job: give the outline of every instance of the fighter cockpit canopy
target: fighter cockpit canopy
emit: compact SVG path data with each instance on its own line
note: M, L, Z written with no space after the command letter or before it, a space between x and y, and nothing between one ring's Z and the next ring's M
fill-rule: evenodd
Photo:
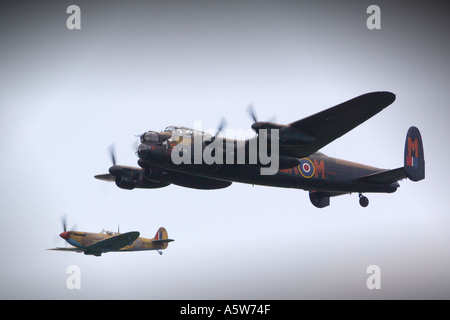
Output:
M120 234L118 232L114 232L103 229L100 233L106 235L116 235Z

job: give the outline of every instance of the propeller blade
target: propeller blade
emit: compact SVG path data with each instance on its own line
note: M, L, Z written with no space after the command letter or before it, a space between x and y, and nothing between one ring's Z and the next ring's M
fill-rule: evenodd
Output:
M253 120L254 122L258 122L256 114L252 103L250 103L247 108L248 109L246 109L250 116Z
M252 103L250 103L246 109L249 114L253 120L254 122L254 124L252 125L252 129L255 131L254 127L253 127L258 121L254 108ZM274 116L273 116L268 120L264 122L274 123L276 121L276 117Z
M223 116L219 125L216 133L214 137L215 139L219 134L223 129L224 129L227 124L227 123L224 117Z
M61 219L63 227L63 231L66 232L67 230L66 216L64 215Z
M111 159L114 167L116 164L116 160L115 155L114 144L112 144L109 149L111 157Z
M68 216L64 215L61 217L62 227L63 225L63 230L64 232L76 230L76 224L72 226L73 227L69 229L71 230L68 230L67 225L67 217Z

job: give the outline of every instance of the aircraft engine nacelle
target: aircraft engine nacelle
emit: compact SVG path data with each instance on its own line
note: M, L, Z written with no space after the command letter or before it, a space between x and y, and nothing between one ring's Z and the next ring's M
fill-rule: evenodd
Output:
M310 200L313 205L318 208L322 208L326 207L330 205L330 196L324 193L320 192L318 192L310 191L309 194Z
M115 177L115 182L118 187L122 189L132 190L135 188L140 188L153 189L165 187L171 184L169 183L171 182L161 181L157 179L152 180L152 171L149 167L146 170L142 169L124 166L117 165L110 168L109 173Z
M143 179L144 171L141 169L132 168L124 166L116 165L109 169L110 174L116 178L115 181L116 184L119 188L131 190L142 183Z
M136 183L128 181L127 180L122 178L123 177L118 177L117 179L116 177L116 182L115 182L118 187L123 189L132 190L135 188L136 184Z
M152 131L148 131L140 136L141 143L150 144L160 144L171 137L172 133L170 131L158 132Z
M282 128L286 127L285 125L275 124L277 123L265 122L260 121L252 124L251 128L257 133L259 134L260 129L264 129L268 130L269 133L271 129L277 129L281 130Z

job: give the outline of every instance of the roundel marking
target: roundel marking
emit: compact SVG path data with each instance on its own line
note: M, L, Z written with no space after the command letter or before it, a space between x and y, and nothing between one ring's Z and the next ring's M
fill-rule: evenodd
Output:
M315 173L315 169L314 165L311 160L310 160L307 158L303 158L300 163L298 167L301 174L304 178L311 178Z

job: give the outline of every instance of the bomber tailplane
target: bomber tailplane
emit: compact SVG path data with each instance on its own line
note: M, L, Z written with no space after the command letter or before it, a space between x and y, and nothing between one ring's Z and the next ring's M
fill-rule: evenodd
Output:
M359 179L360 181L378 184L390 184L408 177L411 181L419 181L425 179L425 164L423 146L421 135L419 131L416 127L410 127L407 133L404 152L404 166L396 169L384 171L362 177Z

